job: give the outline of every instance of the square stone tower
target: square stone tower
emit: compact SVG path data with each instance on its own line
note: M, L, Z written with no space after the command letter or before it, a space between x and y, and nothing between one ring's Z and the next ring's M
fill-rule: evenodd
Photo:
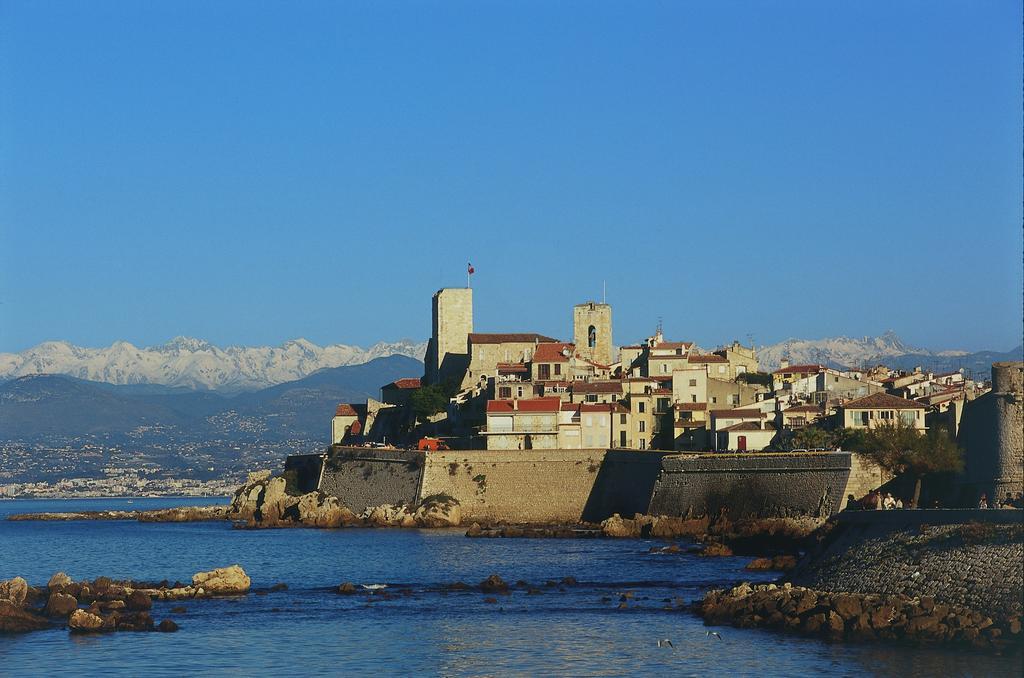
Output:
M468 336L473 332L472 305L472 288L443 288L434 294L432 300L432 336L429 342L426 358L425 373L426 382L432 384L441 383L450 378L459 383L469 363Z
M573 336L577 353L591 361L604 365L610 365L613 361L612 320L611 306L603 303L588 302L574 306L574 327Z

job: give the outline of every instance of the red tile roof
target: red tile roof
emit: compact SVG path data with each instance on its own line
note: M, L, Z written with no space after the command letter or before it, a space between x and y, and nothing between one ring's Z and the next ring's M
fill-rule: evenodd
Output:
M758 409L734 409L730 410L717 410L712 413L718 418L749 418L754 417L761 418L764 413Z
M772 374L795 373L806 374L822 372L826 367L816 364L810 364L808 365L792 365L785 368L780 368L772 372Z
M338 405L336 409L335 416L358 416L356 410L349 404L343 404Z
M539 398L513 400L491 400L487 402L486 413L540 412L556 412L560 411L561 401L559 397L541 397Z
M523 363L497 363L497 369L499 374L520 373L528 372L528 367Z
M622 383L619 381L604 381L602 382L573 382L572 389L573 393L586 394L596 394L600 393L613 394L622 394Z
M679 411L706 411L708 407L706 403L676 403L674 406L675 409Z
M545 363L568 362L570 356L572 356L575 350L575 345L571 343L564 343L557 342L553 343L541 343L537 345L533 355L533 362L538 363Z
M609 413L614 407L614 405L606 404L582 404L579 406L581 412L594 412Z
M800 405L791 407L785 410L784 413L814 412L820 413L822 411L821 408L815 405Z
M578 403L562 402L560 408L562 412L568 411L572 411L574 412L578 410L580 406Z
M418 378L402 378L394 381L384 387L385 388L392 387L400 389L417 389L421 387L421 379L417 377Z
M688 361L694 363L725 363L729 361L724 357L712 354L693 354L688 356Z
M742 422L719 430L722 431L744 431L767 430L774 430L774 426L770 422L766 422L763 429L760 422Z
M841 406L844 409L927 409L922 404L902 398L884 393L877 393L862 397L846 403Z
M553 342L557 342L556 339L535 333L469 333L469 343L482 344L519 343Z

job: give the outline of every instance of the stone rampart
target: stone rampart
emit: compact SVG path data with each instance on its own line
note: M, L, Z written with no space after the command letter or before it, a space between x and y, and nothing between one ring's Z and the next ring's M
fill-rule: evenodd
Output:
M839 508L851 466L849 453L764 453L685 455L670 452L593 449L587 450L485 450L422 452L363 448L337 448L326 458L319 488L356 512L383 504L414 504L431 495L444 494L459 500L464 522L555 523L598 522L616 513L630 517L637 512L672 516L716 514L725 506L733 517L757 516L764 517L826 516Z
M403 504L414 505L418 502L423 467L424 453L416 451L394 450L354 447L350 448L336 448L326 456L319 488L324 493L338 497L345 506L357 513L368 507L387 504L396 505Z
M726 508L731 518L811 516L825 518L840 509L850 473L850 453L842 452L758 453L674 455L664 458L662 472L656 484L648 513L657 515L690 516L715 515Z
M964 606L991 615L1021 615L1024 592L1024 510L897 510L893 511L847 511L835 517L832 529L819 547L801 561L791 578L794 584L828 592L897 595L913 597L929 596L941 603Z
M579 522L583 516L606 453L603 449L589 450L533 450L511 451L487 450L432 452L427 455L420 494L424 497L436 494L448 494L459 501L464 521L497 522Z

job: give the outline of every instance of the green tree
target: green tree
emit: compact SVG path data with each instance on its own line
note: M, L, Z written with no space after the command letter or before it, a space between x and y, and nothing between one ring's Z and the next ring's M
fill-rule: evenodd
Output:
M430 416L443 411L447 408L449 397L446 393L446 388L441 384L431 384L417 389L410 398L410 404L418 421L422 422L427 420Z
M851 437L846 447L862 454L884 469L896 474L908 474L916 480L912 505L917 508L920 497L922 479L929 474L961 471L963 467L963 455L960 449L943 428L936 427L923 434L912 426L899 421L894 424L885 424Z
M794 431L790 443L790 449L834 449L836 446L836 435L832 432L817 426L806 426Z

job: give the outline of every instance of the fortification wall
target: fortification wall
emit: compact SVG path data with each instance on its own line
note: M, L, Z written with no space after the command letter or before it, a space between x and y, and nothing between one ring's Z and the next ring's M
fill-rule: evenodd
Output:
M993 363L992 370L993 388L990 392L966 404L961 422L960 442L966 451L964 481L969 504L975 502L981 493L986 493L990 499L1024 491L1024 363L1018 362Z
M826 517L840 509L850 473L850 454L845 452L812 453L704 454L670 456L663 459L663 470L655 486L650 508L651 514L694 517L717 514L721 509L727 509L731 518L760 517L794 517L801 516Z
M605 455L605 449L589 450L518 450L512 451L490 450L432 452L427 455L420 494L420 498L441 493L450 495L459 501L464 521L551 522L577 522L583 517Z
M933 597L940 603L963 605L987 614L1021 614L1024 595L1024 512L1017 510L963 510L850 511L839 514L831 531L818 549L803 559L791 577L794 584L824 591Z
M345 506L358 513L368 507L386 504L414 504L418 501L424 455L421 451L385 450L369 448L335 448L324 461L324 468L319 488L324 493L338 497Z
M852 493L857 500L863 497L871 491L881 487L893 479L893 475L860 454L851 453L851 464L850 473L847 484L841 495L843 499ZM845 507L845 502L839 508Z
M336 448L325 460L319 488L357 512L382 504L414 504L430 495L446 494L459 500L464 521L525 523L532 522L598 522L616 513L627 516L639 513L674 515L702 515L728 505L731 516L824 516L839 508L849 473L849 454L841 453L679 455L671 452L592 449L588 450L487 450L422 452L363 448Z

